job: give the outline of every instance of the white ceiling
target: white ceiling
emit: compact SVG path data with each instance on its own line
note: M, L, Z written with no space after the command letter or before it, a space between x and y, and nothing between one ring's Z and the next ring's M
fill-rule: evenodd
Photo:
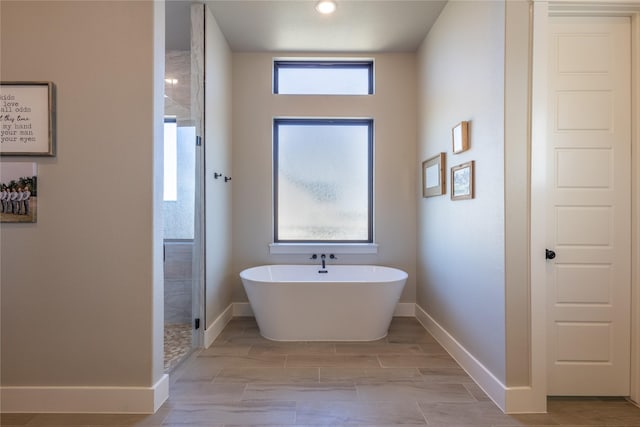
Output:
M446 0L336 0L338 7L336 12L329 16L320 15L314 8L316 0L206 0L233 52L245 52L277 51L286 52L415 52L444 7ZM171 2L167 1L167 49L188 49L189 1Z

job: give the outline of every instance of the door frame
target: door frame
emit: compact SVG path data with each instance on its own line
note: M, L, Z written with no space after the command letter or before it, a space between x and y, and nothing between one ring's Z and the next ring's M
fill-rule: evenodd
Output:
M195 184L196 198L195 205L193 261L192 270L194 281L192 292L192 319L193 325L192 344L194 348L200 348L204 346L204 342L206 323L206 310L205 306L206 296L205 280L206 276L206 253L205 249L206 223L206 212L205 148L202 142L205 140L205 124L204 119L205 103L204 92L206 68L204 59L205 53L204 49L205 27L205 4L190 4L190 17L191 39L201 38L201 43L192 43L191 48L192 80L192 94L195 85L197 96L191 101L192 117L196 116L196 138L200 138L196 143L196 169ZM195 71L198 79L194 81L194 64L198 64ZM199 320L198 328L194 327L197 318Z
M640 5L639 1L544 1L532 0L533 23L532 28L532 74L531 159L531 296L531 389L535 402L545 402L547 393L546 279L546 261L542 255L546 246L546 165L547 95L548 83L547 72L548 60L547 35L550 16L626 16L631 18L632 76L631 134L632 138L631 197L632 212L631 285L632 298L631 317L631 382L630 399L638 404L640 400L640 213L640 128L640 42Z

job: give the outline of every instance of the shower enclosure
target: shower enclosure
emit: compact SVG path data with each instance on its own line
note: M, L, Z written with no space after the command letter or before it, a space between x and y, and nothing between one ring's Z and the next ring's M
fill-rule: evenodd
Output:
M192 349L202 345L202 329L201 322L203 310L203 244L202 237L203 224L201 215L203 195L202 181L203 159L200 142L203 135L203 85L204 65L203 37L204 5L178 1L166 1L165 101L164 150L164 276L165 298L165 370L170 371L189 355Z

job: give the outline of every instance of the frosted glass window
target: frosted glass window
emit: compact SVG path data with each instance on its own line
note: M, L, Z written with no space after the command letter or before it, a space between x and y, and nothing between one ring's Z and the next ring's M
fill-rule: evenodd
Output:
M190 240L194 238L196 181L196 128L192 126L180 126L176 127L173 121L173 135L175 148L172 156L165 160L165 166L169 160L174 166L172 173L171 184L174 199L165 200L163 204L164 224L164 239L183 239ZM169 178L165 174L165 186ZM165 130L165 138L167 134Z
M299 119L275 119L274 124L274 215L275 219L274 242L333 242L368 243L373 242L372 211L373 205L373 121L368 119L347 119L325 120Z
M330 61L274 61L274 94L324 95L362 95L373 94L373 61L346 61L342 62Z
M177 201L177 128L176 121L167 119L164 124L164 186L163 197L164 201Z

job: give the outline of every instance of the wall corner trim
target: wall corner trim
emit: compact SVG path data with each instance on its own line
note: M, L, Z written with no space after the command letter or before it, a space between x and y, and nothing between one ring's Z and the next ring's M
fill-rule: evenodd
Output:
M417 319L423 326L445 349L472 378L477 384L494 402L503 412L512 414L521 413L546 413L546 399L543 403L535 399L532 387L507 387L497 378L459 342L451 335L421 307L416 303L415 314Z
M0 387L2 413L81 413L154 414L169 397L169 376L165 373L152 387L102 387L80 386L76 387L34 386L23 387L19 386Z

